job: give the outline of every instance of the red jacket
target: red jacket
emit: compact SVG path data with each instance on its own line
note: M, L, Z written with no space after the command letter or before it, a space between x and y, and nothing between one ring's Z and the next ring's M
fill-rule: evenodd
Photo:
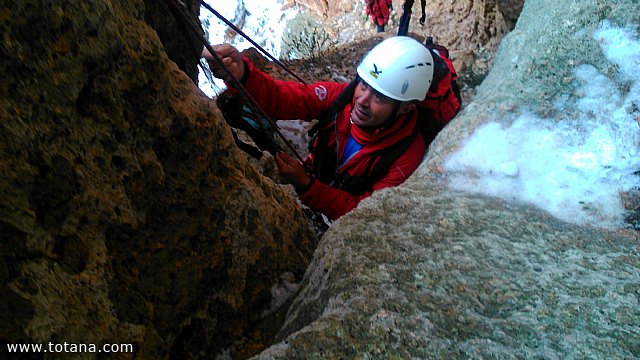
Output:
M392 7L392 0L366 0L366 14L372 17L373 22L377 25L386 25L389 19L390 12Z
M274 119L301 119L309 121L317 119L322 112L330 107L337 96L348 84L347 83L321 82L309 85L299 83L276 80L258 69L249 61L245 59L249 73L244 85L264 111ZM316 180L308 190L300 195L301 201L308 206L321 212L331 219L336 219L356 207L361 200L371 195L373 191L400 185L414 172L421 162L426 151L426 146L423 136L415 136L409 148L393 162L387 174L380 180L374 183L370 191L365 191L357 195ZM414 130L418 116L417 112L406 115L388 128L369 135L350 123L351 103L337 114L336 121L338 137L338 153L342 156L349 133L364 147L338 169L338 173L361 177L379 157L376 152L388 147L411 135ZM306 162L312 162L320 157L333 155L315 152L307 157ZM336 135L330 135L326 141L329 148L335 149Z

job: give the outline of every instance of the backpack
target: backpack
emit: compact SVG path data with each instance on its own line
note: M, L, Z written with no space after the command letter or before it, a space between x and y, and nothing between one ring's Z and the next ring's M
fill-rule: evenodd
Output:
M429 112L430 118L444 127L448 122L456 116L461 106L461 97L457 81L458 77L452 62L449 56L449 52L447 48L441 45L433 43L432 37L428 37L424 45L431 51L434 61L434 73L431 87L427 93L425 100L419 103L420 110Z
M349 178L333 179L334 186L355 194L360 194L372 190L372 185L382 179L388 172L391 166L411 145L418 134L424 136L427 148L447 123L456 116L461 106L461 98L457 80L458 76L449 57L448 49L441 45L433 43L432 37L428 37L424 45L431 52L434 62L434 72L432 82L425 99L417 104L419 115L418 123L412 134L393 145L379 152L377 160L373 162L367 172L367 177ZM327 136L335 123L336 116L352 99L359 79L355 78L337 97L331 107L320 116L318 122L309 131L309 136L314 137L309 146L309 152L314 153L317 149L319 136ZM314 173L322 180L335 175L337 166L331 159L318 164L314 163Z

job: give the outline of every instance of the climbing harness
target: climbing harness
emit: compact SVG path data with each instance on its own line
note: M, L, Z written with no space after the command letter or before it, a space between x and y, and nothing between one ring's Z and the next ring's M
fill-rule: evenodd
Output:
M252 107L258 112L260 116L267 120L277 135L282 139L285 144L292 152L299 161L303 162L303 158L299 155L295 149L291 144L284 136L273 119L271 119L257 103L240 81L233 76L229 69L225 66L220 58L202 34L199 32L197 27L192 23L178 4L178 0L166 0L167 3L174 16L177 20L181 22L195 35L200 42L209 52L213 57L216 62L224 71L232 85L241 92ZM180 2L183 5L184 7L184 3Z

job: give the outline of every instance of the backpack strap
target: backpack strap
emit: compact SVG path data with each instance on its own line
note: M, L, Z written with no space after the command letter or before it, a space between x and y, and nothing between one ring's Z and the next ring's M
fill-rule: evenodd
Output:
M450 59L449 51L446 47L433 42L433 39L430 35L425 42L425 47L430 50L434 59L434 71L432 83L429 92L435 92L438 86L440 81L444 79L449 74L451 74L451 87L453 94L458 100L461 105L462 101L459 88L457 82L457 74L456 74Z
M442 58L443 56L448 58L448 50L442 46L434 44L432 37L428 37L425 43L425 47L428 49L432 56L434 64L434 69L433 73L432 82L429 89L429 92L434 92L438 87L441 80L447 76L450 72L449 68L445 62Z

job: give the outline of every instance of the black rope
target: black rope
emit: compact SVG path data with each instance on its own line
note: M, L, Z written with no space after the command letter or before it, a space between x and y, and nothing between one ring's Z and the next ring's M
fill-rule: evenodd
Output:
M232 85L237 89L241 91L247 99L273 127L275 131L293 153L299 161L304 162L303 158L299 155L291 144L284 136L279 129L277 125L264 111L258 104L256 100L251 96L246 88L241 84L239 80L235 78L228 68L225 66L220 58L205 38L191 22L178 5L175 0L166 0L174 16L185 24L191 30L206 49L210 52L214 59L221 67L224 71Z
M303 84L308 85L305 81L292 71L285 65L273 56L253 40L240 29L233 24L225 18L218 12L210 6L203 0L201 0L201 4L208 10L230 27L236 32L242 36L246 39L264 54L281 67L287 72Z

